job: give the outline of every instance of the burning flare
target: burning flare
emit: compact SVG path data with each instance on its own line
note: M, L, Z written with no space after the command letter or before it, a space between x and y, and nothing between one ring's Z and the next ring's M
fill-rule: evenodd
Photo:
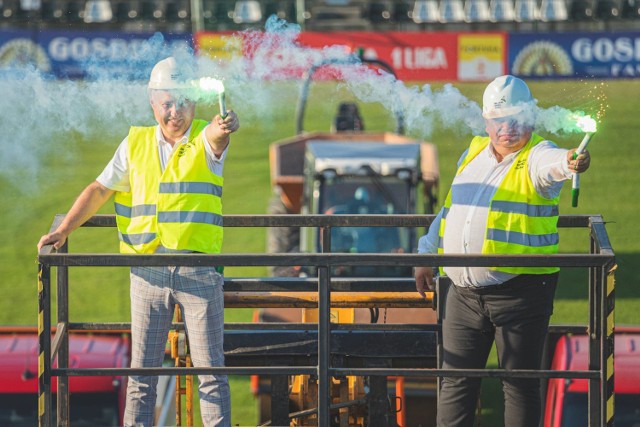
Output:
M222 81L214 78L208 77L201 77L198 82L197 85L200 90L206 93L214 93L218 95L219 106L220 110L220 115L223 119L227 116L227 112L225 102L225 90L224 85Z

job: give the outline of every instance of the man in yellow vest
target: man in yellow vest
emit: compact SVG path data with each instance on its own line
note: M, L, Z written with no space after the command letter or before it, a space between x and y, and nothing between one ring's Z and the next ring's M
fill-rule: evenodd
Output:
M563 183L577 173L586 171L591 160L587 151L573 159L574 150L564 150L533 132L535 120L535 102L525 82L507 74L497 78L487 86L483 96L483 113L488 137L475 137L458 162L458 169L443 207L419 244L418 253L477 254L552 254L558 252L558 200ZM495 340L500 368L508 369L540 369L543 346L552 310L559 269L542 267L446 267L440 271L449 277L454 284L448 292L443 320L444 369L483 369ZM480 378L442 378L437 415L438 425L444 427L473 426L475 410L480 390ZM538 379L511 378L503 380L505 406L504 425L510 427L539 426L541 407ZM430 267L416 267L414 273L417 291L421 294L434 288L433 271Z
M58 228L40 239L38 248L51 243L56 249L63 245L68 235L93 215L113 194L121 252L133 254L168 253L219 253L222 243L222 172L231 134L239 128L238 118L232 110L223 118L218 114L209 122L194 118L196 105L192 96L194 69L184 62L170 57L157 63L151 72L148 88L150 103L158 126L132 127L102 174L81 193ZM132 368L162 366L168 332L176 303L181 306L189 336L192 361L195 367L223 366L223 276L213 267L135 267L131 268ZM230 396L227 376L201 375L199 389L202 418L205 426L231 426ZM129 376L124 426L150 426L154 424L157 376Z

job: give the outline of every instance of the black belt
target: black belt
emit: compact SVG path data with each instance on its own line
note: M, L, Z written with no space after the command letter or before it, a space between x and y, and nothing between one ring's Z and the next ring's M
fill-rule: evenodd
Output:
M474 286L468 287L457 287L458 290L472 293L476 295L482 295L486 294L499 293L513 289L522 289L523 287L536 286L547 284L551 284L555 286L557 284L559 273L555 272L556 273L544 274L520 274L509 280L500 284L483 286L481 287Z

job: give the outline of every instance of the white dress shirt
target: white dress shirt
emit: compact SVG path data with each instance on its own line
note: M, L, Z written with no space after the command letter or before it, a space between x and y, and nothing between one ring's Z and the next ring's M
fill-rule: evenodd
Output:
M110 189L115 191L126 192L130 192L129 173L128 144L128 135L120 144L111 160L102 172L96 179L99 183ZM172 146L163 136L160 126L158 124L155 130L158 143L158 150L162 172L164 171L169 160L178 147L182 144L187 143L191 130L191 125L183 137ZM206 154L206 159L208 167L215 175L222 176L224 161L226 157L227 149L226 148L219 158L215 154L207 140L206 135L203 129L202 133Z
M452 201L446 220L446 231L443 238L444 252L448 254L481 254L488 216L490 202L519 152L509 154L499 163L493 151L490 143L454 178L451 189ZM542 141L531 149L528 166L530 177L538 194L546 198L553 198L558 196L565 180L573 177L566 158L567 150L559 148L551 141ZM484 267L445 267L444 271L456 285L465 287L472 286L478 287L499 284L513 278L514 274L500 272ZM442 208L426 234L419 240L418 253L437 253L440 223L443 212ZM467 154L465 150L458 163L459 166Z

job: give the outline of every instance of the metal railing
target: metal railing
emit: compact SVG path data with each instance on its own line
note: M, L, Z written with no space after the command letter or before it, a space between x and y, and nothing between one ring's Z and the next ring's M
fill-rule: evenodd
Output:
M295 375L299 374L316 375L318 379L317 425L329 425L331 402L330 385L332 376L352 375L356 376L455 377L586 378L589 382L589 426L613 425L614 284L615 257L601 216L560 216L559 227L589 228L590 253L546 255L482 255L295 253L279 254L174 254L144 255L67 253L67 244L56 253L51 245L44 247L38 255L39 344L38 417L40 427L52 426L52 377L58 381L57 426L69 426L69 397L68 378L74 376L233 374ZM332 331L340 328L330 324L331 293L336 291L379 292L392 289L416 294L412 278L388 280L359 280L331 278L332 268L338 266L505 266L576 267L589 269L589 368L583 371L473 369L375 368L335 367L330 362ZM317 278L281 279L276 278L248 280L225 279L225 292L254 292L280 290L316 291L319 316L317 326L317 364L305 366L234 366L201 368L107 368L85 369L69 368L69 331L128 329L129 323L72 323L69 319L68 305L69 285L68 268L82 266L109 267L166 265L187 266L222 265L227 266L309 266L317 268ZM225 215L225 227L320 227L324 249L330 247L331 227L349 226L426 227L433 221L433 215L253 215L249 216ZM54 266L57 270L57 317L55 335L51 339L51 270ZM85 223L84 227L115 227L115 216L98 214ZM404 306L433 307L438 296L430 293L425 301L418 297ZM226 324L224 329L242 329L253 326ZM50 230L56 228L64 216L57 215ZM58 367L53 369L53 360L58 357Z

